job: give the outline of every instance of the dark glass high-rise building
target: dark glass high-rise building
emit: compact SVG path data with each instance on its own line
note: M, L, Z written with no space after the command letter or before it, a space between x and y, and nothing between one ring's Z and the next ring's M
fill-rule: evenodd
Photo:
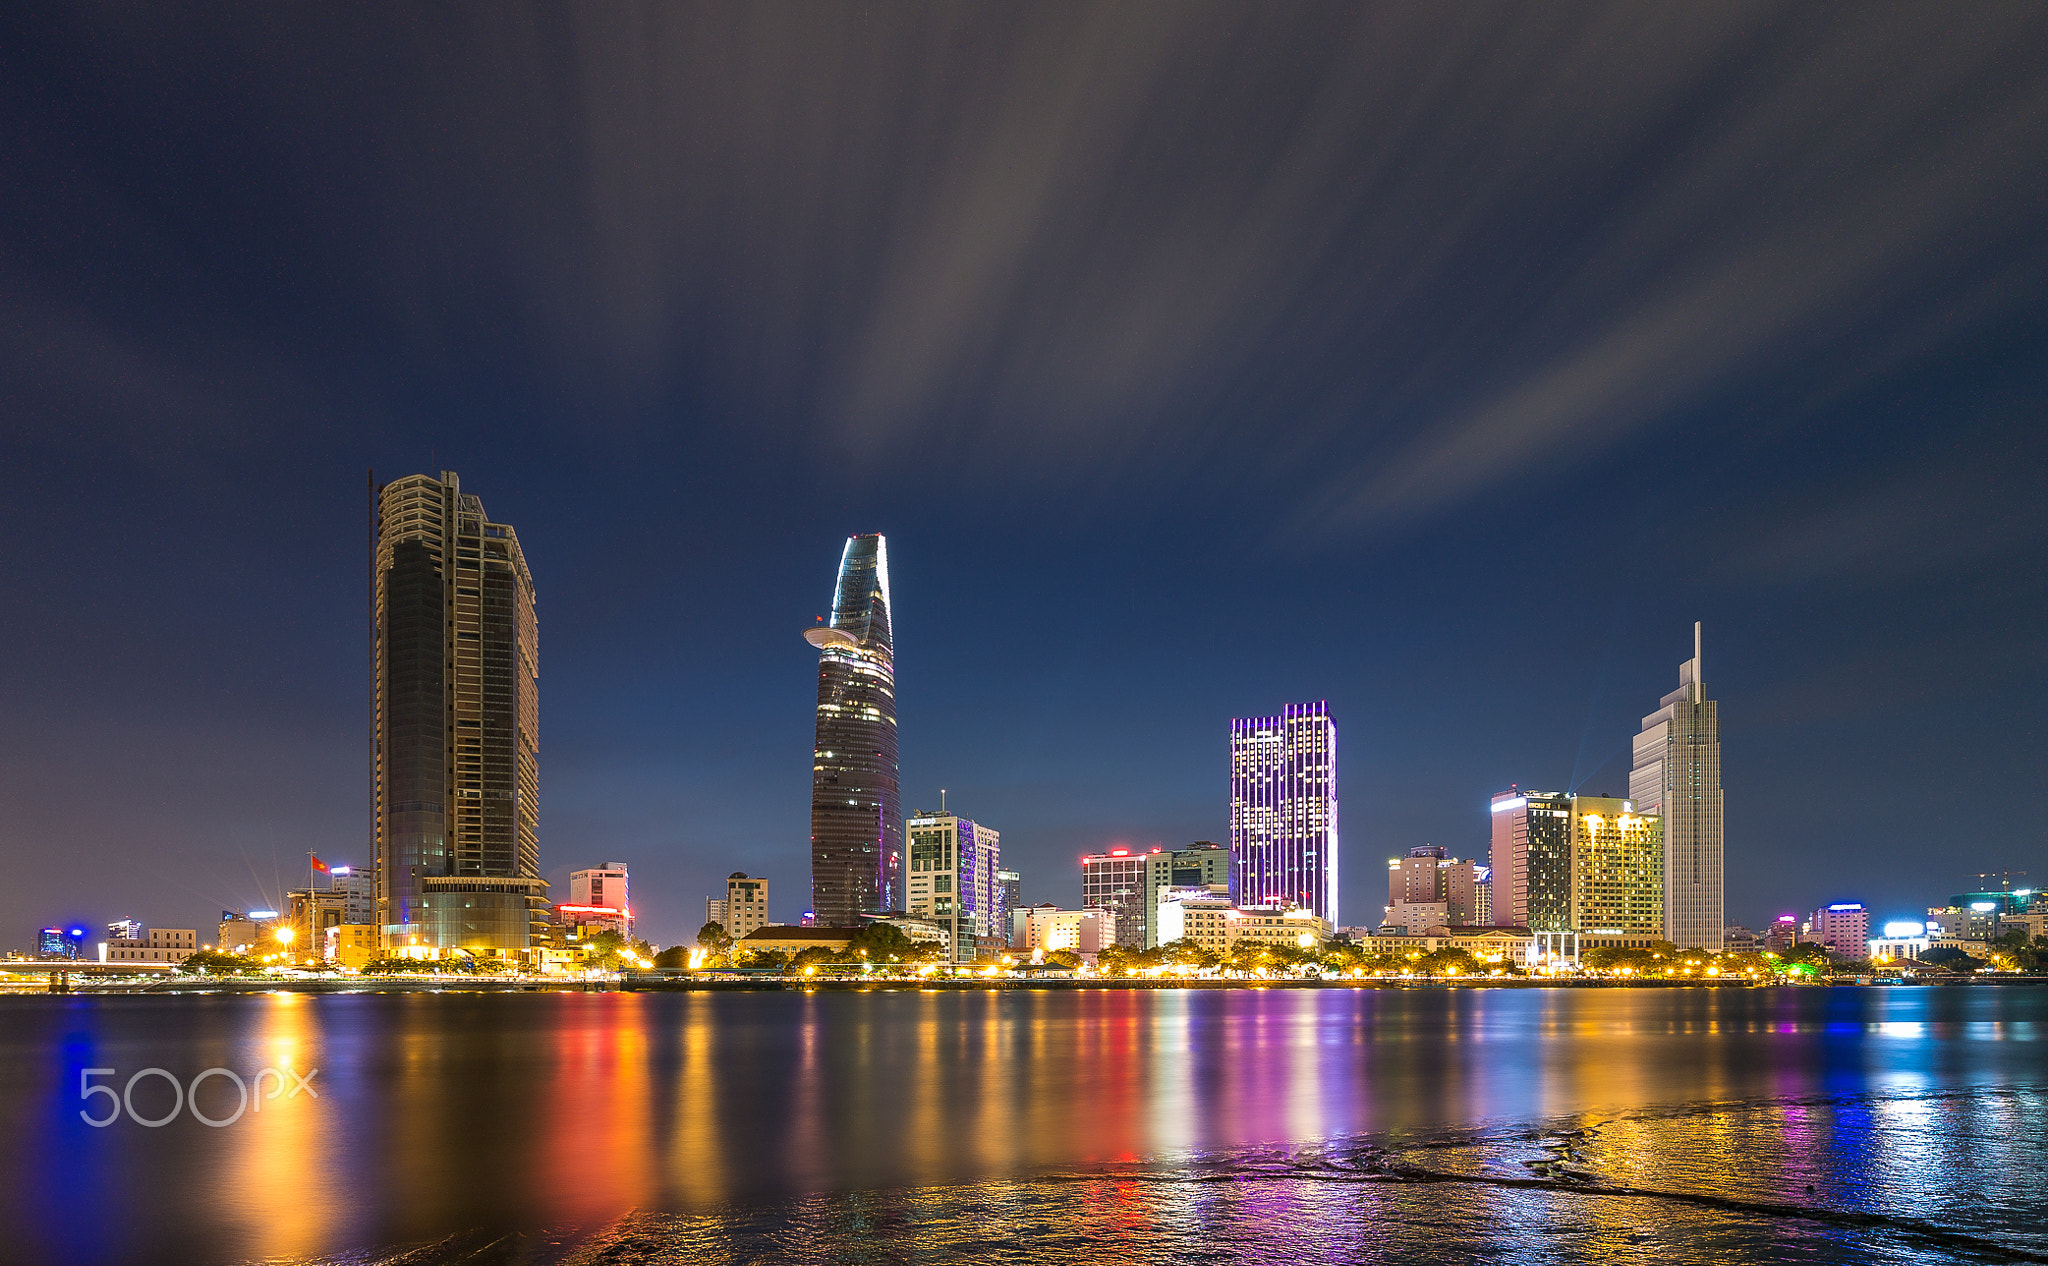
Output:
M863 915L897 908L897 879L902 858L903 821L900 807L888 569L885 538L880 533L850 536L843 552L830 622L807 630L804 637L820 651L811 827L813 909L818 926L856 926Z
M454 471L436 478L414 474L378 489L373 600L374 741L377 879L375 905L380 939L386 950L426 952L452 948L497 952L526 951L547 923L538 860L537 628L532 580L513 528L490 520L476 495L463 493Z

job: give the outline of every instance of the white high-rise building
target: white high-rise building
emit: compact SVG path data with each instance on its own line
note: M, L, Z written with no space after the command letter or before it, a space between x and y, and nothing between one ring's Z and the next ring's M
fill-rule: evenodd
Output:
M1638 813L1662 816L1664 837L1664 922L1666 938L1682 948L1722 949L1725 923L1723 893L1724 862L1723 801L1717 704L1704 696L1701 666L1701 625L1694 624L1694 657L1680 665L1680 687L1662 698L1659 710L1644 718L1642 732L1636 737L1629 795Z

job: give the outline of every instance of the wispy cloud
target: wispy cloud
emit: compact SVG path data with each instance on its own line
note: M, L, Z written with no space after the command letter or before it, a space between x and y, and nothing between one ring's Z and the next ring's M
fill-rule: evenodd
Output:
M2038 6L1855 10L1175 5L782 6L461 10L464 38L285 11L204 22L78 17L95 71L213 122L205 131L142 130L124 167L72 176L31 164L27 182L97 181L176 253L191 325L221 347L275 342L312 382L347 383L366 357L385 367L356 410L402 417L422 399L476 399L564 422L595 441L721 427L738 443L885 469L919 457L1022 491L1086 482L1285 488L1309 536L1424 518L1485 493L1531 460L1583 460L1740 398L1752 420L1771 412L1769 373L1793 365L1803 400L1853 376L1865 382L2028 301L2048 267L2038 228L2048 136L2048 18ZM249 206L192 206L182 170L245 166ZM45 292L101 258L74 240L59 255L17 257ZM221 354L203 372L231 381L263 358ZM241 231L205 239L209 216Z

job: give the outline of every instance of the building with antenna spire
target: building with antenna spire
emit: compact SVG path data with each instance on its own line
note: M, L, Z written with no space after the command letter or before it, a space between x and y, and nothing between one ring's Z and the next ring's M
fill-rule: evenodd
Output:
M1693 657L1680 665L1680 688L1663 697L1658 710L1643 718L1642 732L1635 739L1630 794L1637 812L1663 818L1665 936L1680 947L1721 950L1724 924L1724 868L1723 799L1717 703L1704 696L1700 624L1695 622Z

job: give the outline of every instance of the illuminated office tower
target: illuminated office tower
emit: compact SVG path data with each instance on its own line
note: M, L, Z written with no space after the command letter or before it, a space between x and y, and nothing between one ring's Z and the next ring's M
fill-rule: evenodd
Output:
M491 520L476 495L462 492L456 473L443 471L439 479L417 474L385 484L376 494L376 536L372 594L376 845L376 921L384 948L430 952L442 949L524 951L545 934L549 918L538 863L537 625L532 581L514 528Z
M1285 705L1279 716L1234 719L1231 728L1230 848L1233 868L1233 895L1240 905L1293 905L1313 911L1331 927L1338 926L1339 841L1335 727L1325 702Z
M1572 867L1571 796L1512 788L1491 798L1491 911L1495 925L1529 928L1533 932L1560 933L1572 930Z
M1643 719L1643 729L1634 741L1634 764L1628 789L1637 811L1663 818L1666 938L1682 948L1721 949L1724 923L1723 888L1723 800L1717 703L1704 697L1701 663L1701 625L1694 624L1694 657L1680 665L1680 688L1662 698L1659 709Z
M849 537L842 555L830 621L804 631L805 639L820 651L811 817L812 913L815 927L858 927L864 916L894 909L902 844L888 567L885 538L878 533Z
M919 813L906 823L909 843L905 881L907 914L941 925L949 932L954 962L972 962L977 958L979 938L992 937L1006 943L1009 929L997 920L1004 896L999 875L1000 833L953 813Z

